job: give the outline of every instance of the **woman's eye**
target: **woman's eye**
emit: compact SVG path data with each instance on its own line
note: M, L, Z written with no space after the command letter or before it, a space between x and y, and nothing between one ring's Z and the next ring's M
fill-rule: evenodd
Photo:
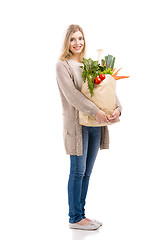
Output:
M74 41L74 38L71 38L70 42L71 40L71 42Z
M79 40L83 40L83 37L80 37Z

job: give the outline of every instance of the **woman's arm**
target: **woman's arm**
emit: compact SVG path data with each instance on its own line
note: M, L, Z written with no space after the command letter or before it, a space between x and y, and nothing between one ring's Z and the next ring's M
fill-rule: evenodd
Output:
M91 115L96 116L97 113L100 109L92 102L88 99L77 89L76 88L71 77L71 75L68 69L63 63L63 61L58 61L56 65L56 72L58 85L63 94L69 103L74 106L74 107L80 111L81 111L87 115Z
M121 115L122 107L118 98L116 94L116 108L113 113L111 117L109 118L109 122L113 123L117 121L120 115Z
M116 109L120 112L120 116L122 111L122 106L116 94Z

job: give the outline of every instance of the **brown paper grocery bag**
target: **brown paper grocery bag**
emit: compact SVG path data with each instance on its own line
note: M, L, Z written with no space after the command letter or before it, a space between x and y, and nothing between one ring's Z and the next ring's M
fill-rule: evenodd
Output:
M85 96L93 102L102 110L107 113L108 116L111 116L116 107L116 82L114 78L109 74L107 74L105 79L98 85L95 85L94 88L94 93L92 97L88 88L88 84L87 81L84 83L83 83L81 91ZM99 124L93 116L88 116L83 113L84 112L79 112L79 123L80 125L89 126L105 126L113 124L111 123L103 123Z

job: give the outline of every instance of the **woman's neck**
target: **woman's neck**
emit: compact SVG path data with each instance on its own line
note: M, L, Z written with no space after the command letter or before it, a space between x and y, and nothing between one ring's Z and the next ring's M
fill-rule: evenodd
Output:
M72 55L71 59L77 62L82 63L82 57L79 55Z

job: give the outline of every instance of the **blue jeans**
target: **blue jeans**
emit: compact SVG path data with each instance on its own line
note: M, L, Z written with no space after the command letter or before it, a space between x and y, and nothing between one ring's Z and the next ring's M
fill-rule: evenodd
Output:
M70 155L70 172L68 184L68 195L69 213L69 217L70 217L69 221L70 223L74 223L78 222L84 218L85 218L85 212L84 205L85 207L86 198L89 182L90 177L96 157L100 146L101 136L101 127L90 127L82 126L83 149L83 155L81 156L74 155Z

